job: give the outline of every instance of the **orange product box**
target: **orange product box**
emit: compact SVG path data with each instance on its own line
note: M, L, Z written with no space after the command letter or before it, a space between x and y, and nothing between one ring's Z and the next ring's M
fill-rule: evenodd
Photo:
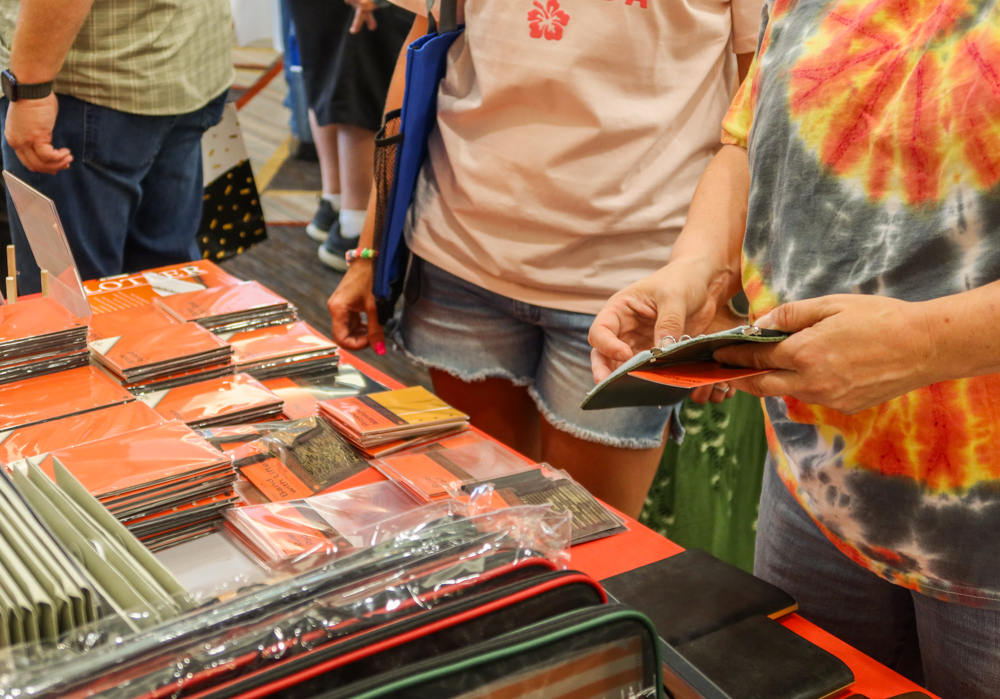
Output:
M271 406L280 411L281 399L256 380L245 374L236 374L141 395L138 399L153 409L160 415L168 420L175 419L190 423L234 413L242 413L255 410L264 410Z
M194 324L180 324L138 334L131 334L100 340L90 343L90 348L99 361L122 375L132 369L170 362L184 358L216 353L223 354L228 347L227 343L203 328Z
M155 299L154 304L162 308L179 320L187 323L216 316L223 316L262 308L287 306L289 302L254 280L223 287L215 287L197 291L176 294Z
M240 365L287 357L292 355L336 350L336 345L324 337L305 322L299 321L283 326L274 326L235 333L227 339L233 348L235 362Z
M39 467L51 477L54 473L52 460L57 457L70 473L75 476L90 493L102 499L141 488L179 479L194 478L204 472L217 468L229 460L182 422L173 421L144 428L50 453Z
M225 272L209 260L200 260L161 267L137 273L121 275L83 282L83 286L94 315L149 304L154 298L175 293L180 289L184 292L204 288L232 285L243 281ZM180 283L174 288L166 288L171 280Z
M51 297L40 297L22 300L16 303L0 306L0 343L6 343L31 337L65 331L83 327L83 323L68 310Z
M87 366L0 385L0 429L11 429L56 419L134 400L133 396L104 373L93 367Z
M0 462L5 464L21 459L109 437L152 425L161 424L165 421L145 404L136 401L103 408L86 413L49 421L14 430L0 431Z
M139 334L180 324L180 322L161 308L148 304L135 306L92 316L90 323L90 334L92 339L96 340L120 336L127 334Z

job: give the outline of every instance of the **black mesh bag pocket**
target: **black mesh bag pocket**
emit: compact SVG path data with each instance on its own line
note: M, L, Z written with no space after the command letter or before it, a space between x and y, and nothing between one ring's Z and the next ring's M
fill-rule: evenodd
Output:
M403 135L399 130L401 125L400 110L393 110L385 115L384 124L375 137L374 170L374 184L376 192L376 207L375 211L373 249L379 251L381 246L387 210L391 196L398 154L403 140Z

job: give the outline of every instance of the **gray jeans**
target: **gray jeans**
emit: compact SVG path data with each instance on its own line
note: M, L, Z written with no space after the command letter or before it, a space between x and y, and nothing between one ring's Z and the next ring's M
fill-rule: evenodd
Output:
M890 583L848 559L831 543L783 485L769 457L765 469L756 541L755 574L788 592L798 601L801 616L945 699L1000 699L1000 610L982 609L941 601Z

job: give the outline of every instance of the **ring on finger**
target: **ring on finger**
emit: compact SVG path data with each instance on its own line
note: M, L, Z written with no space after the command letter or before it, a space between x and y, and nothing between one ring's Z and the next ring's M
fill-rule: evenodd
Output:
M718 391L724 393L729 393L730 387L726 385L715 384L713 387L713 391Z

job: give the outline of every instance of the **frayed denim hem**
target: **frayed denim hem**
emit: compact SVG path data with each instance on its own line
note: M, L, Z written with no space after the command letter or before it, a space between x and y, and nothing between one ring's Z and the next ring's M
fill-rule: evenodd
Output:
M515 386L530 387L534 381L533 377L517 377L510 372L498 367L494 369L486 369L474 372L463 372L452 367L419 357L410 352L405 346L400 333L396 331L392 336L392 340L396 349L400 352L411 362L420 367L441 371L467 383L481 382L491 378L510 380Z
M587 429L582 428L556 416L552 409L546 404L538 392L532 386L527 390L534 401L544 419L557 429L568 433L572 436L582 440L618 448L635 450L656 448L662 445L662 439L649 439L621 438Z

